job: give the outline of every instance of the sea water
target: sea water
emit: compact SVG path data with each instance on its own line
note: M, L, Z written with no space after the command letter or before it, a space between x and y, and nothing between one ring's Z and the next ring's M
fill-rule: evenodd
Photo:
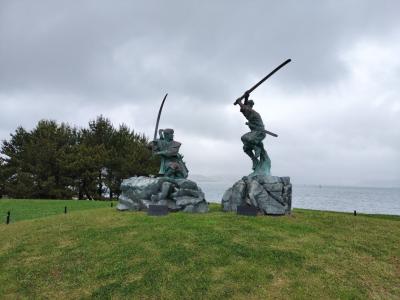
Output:
M385 214L400 215L400 188L353 187L333 186L321 186L293 185L292 202L292 207L319 210L323 210L345 212L352 212L355 210L360 213L379 214ZM220 203L225 190L232 186L233 182L229 183L228 182L206 181L198 181L199 185L205 193L207 201L216 203Z

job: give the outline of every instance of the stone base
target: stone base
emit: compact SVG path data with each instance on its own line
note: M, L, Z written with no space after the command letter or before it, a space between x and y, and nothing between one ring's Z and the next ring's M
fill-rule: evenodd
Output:
M169 211L180 211L196 213L203 213L208 212L208 205L204 197L204 194L195 182L185 179L172 179L164 177L153 178L151 177L139 176L141 177L133 177L123 180L121 187L122 192L119 198L117 209L121 211L126 210L136 211L147 210L150 205L164 205L168 206Z
M221 204L224 211L237 211L237 207L241 205L249 205L258 209L259 213L271 215L281 215L290 214L291 210L292 190L292 186L290 182L290 177L282 177L262 175L252 175L243 177L224 193Z

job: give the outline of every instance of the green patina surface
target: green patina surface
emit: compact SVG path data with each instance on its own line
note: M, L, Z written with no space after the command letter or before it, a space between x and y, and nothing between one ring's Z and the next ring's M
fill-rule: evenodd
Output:
M271 161L264 147L263 142L266 136L266 133L263 121L260 114L253 109L254 104L254 100L248 100L248 94L246 96L243 104L241 101L234 102L240 106L240 110L247 120L246 124L251 131L245 134L241 138L243 145L243 151L249 156L252 161L252 165L253 173L250 175L270 175Z
M174 129L160 129L159 134L160 138L152 141L151 146L153 150L153 153L161 158L161 162L160 166L159 175L175 179L180 178L188 178L188 170L183 160L183 155L179 153L181 143L174 141Z

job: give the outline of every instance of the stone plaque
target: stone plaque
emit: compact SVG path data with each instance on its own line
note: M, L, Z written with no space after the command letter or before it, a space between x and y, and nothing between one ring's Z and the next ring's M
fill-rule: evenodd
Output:
M253 206L244 205L242 206L237 206L237 214L240 215L253 216L257 216L258 210Z
M148 215L155 216L160 216L167 215L168 213L168 206L164 205L149 205L148 211Z

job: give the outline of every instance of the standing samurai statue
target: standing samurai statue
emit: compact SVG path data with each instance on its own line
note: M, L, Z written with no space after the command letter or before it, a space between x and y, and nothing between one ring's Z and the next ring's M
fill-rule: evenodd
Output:
M239 105L241 111L247 120L246 125L248 125L251 131L245 134L241 137L244 152L251 158L253 164L252 169L254 170L253 174L266 175L270 175L271 163L270 158L265 150L262 142L266 136L266 133L277 138L278 135L265 129L264 124L260 115L260 114L253 109L254 101L248 99L251 92L253 91L276 72L291 61L291 59L287 59L247 91L239 98L234 103L234 105ZM243 98L244 102L242 103Z
M161 159L161 163L159 173L160 176L163 176L176 179L188 177L188 170L183 160L183 155L180 154L179 151L181 143L173 140L174 134L174 129L159 129L159 138L151 142L151 146L155 155L159 156Z
M241 139L243 143L243 149L246 154L251 158L252 162L252 168L255 172L252 174L257 174L270 175L271 162L262 142L266 136L266 132L263 121L259 113L253 109L254 104L254 100L249 100L249 92L244 93L244 101L242 104L242 99L240 98L234 103L240 105L240 110L247 120L246 124L250 128L250 132L247 133L242 136Z

